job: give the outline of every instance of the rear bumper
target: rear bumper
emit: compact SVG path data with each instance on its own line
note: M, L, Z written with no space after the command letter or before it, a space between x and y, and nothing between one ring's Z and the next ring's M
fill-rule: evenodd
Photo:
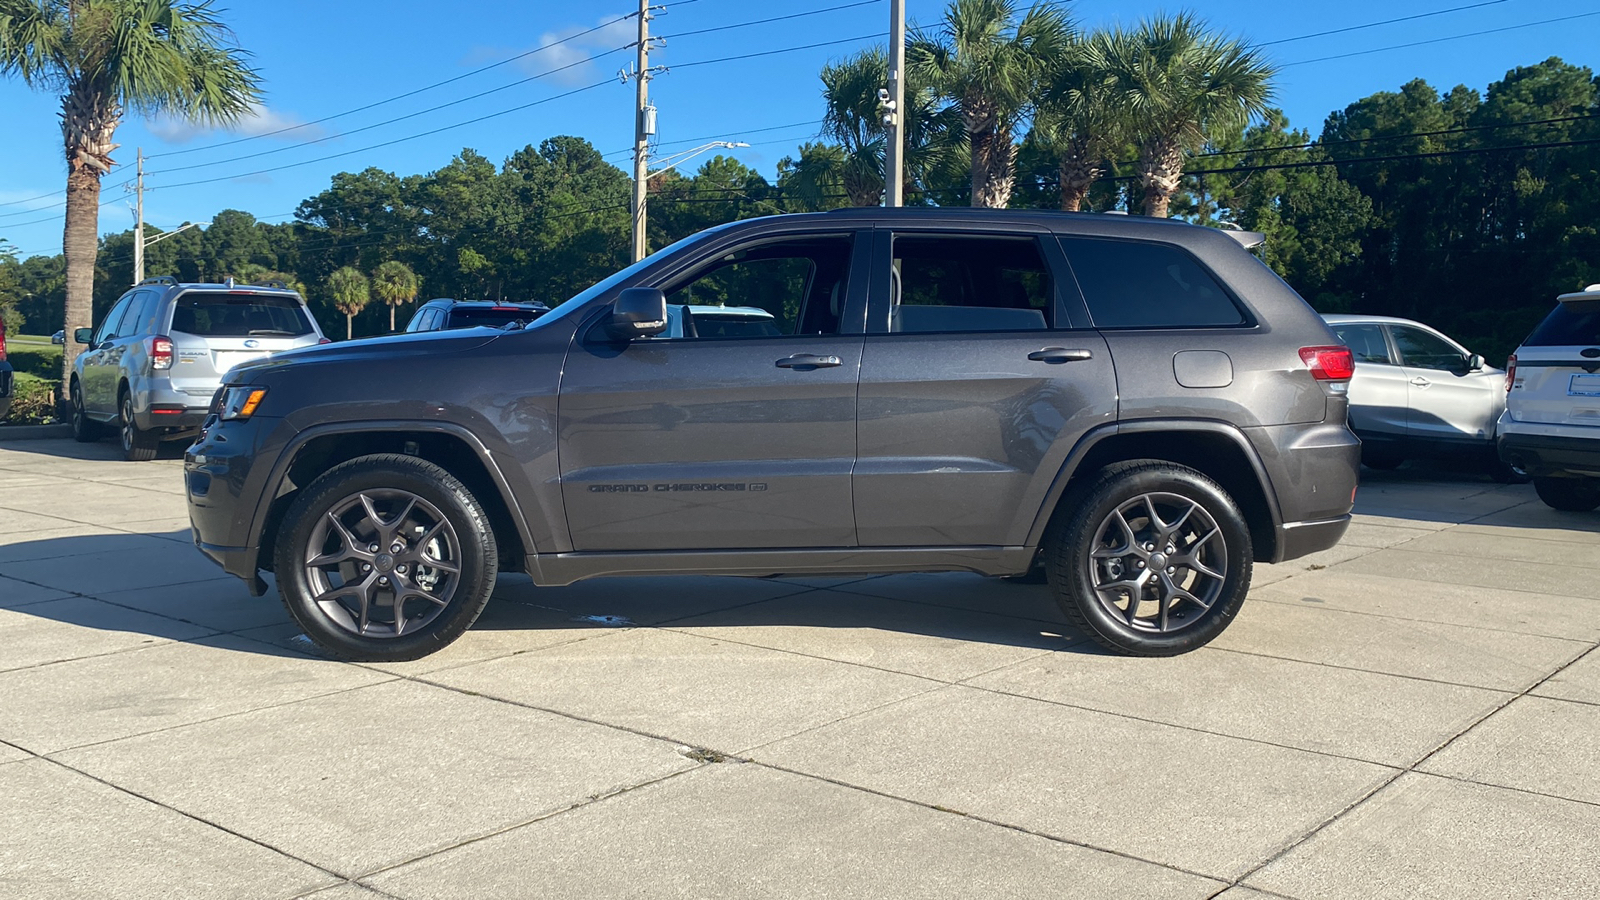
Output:
M1335 546L1342 538L1351 523L1351 515L1316 521L1286 523L1278 527L1277 552L1272 560L1276 563L1299 558Z
M1517 433L1503 433L1499 442L1499 457L1509 464L1533 476L1572 474L1600 477L1600 434L1593 438Z

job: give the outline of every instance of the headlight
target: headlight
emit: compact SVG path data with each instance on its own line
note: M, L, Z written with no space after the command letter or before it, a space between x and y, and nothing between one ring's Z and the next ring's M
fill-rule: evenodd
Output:
M265 387L237 386L229 386L222 389L215 411L221 420L247 420L254 414L267 393Z

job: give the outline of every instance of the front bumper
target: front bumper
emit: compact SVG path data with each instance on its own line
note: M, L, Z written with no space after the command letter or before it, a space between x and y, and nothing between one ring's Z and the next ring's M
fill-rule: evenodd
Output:
M1512 432L1502 434L1499 441L1500 459L1532 476L1544 476L1570 474L1600 477L1600 437L1579 437L1533 434Z

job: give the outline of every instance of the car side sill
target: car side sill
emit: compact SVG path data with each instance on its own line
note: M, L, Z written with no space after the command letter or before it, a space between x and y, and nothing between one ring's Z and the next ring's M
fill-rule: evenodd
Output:
M526 568L538 586L562 586L593 577L686 574L740 576L815 575L966 571L992 576L1024 574L1031 567L1034 554L1032 548L1000 546L948 547L785 549L642 552L576 552L528 555Z

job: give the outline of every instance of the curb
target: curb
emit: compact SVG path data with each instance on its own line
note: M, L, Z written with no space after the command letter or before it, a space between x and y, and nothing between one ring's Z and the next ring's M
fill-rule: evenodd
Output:
M0 442L34 440L71 438L72 434L71 424L56 424L52 425L11 426L0 425Z

